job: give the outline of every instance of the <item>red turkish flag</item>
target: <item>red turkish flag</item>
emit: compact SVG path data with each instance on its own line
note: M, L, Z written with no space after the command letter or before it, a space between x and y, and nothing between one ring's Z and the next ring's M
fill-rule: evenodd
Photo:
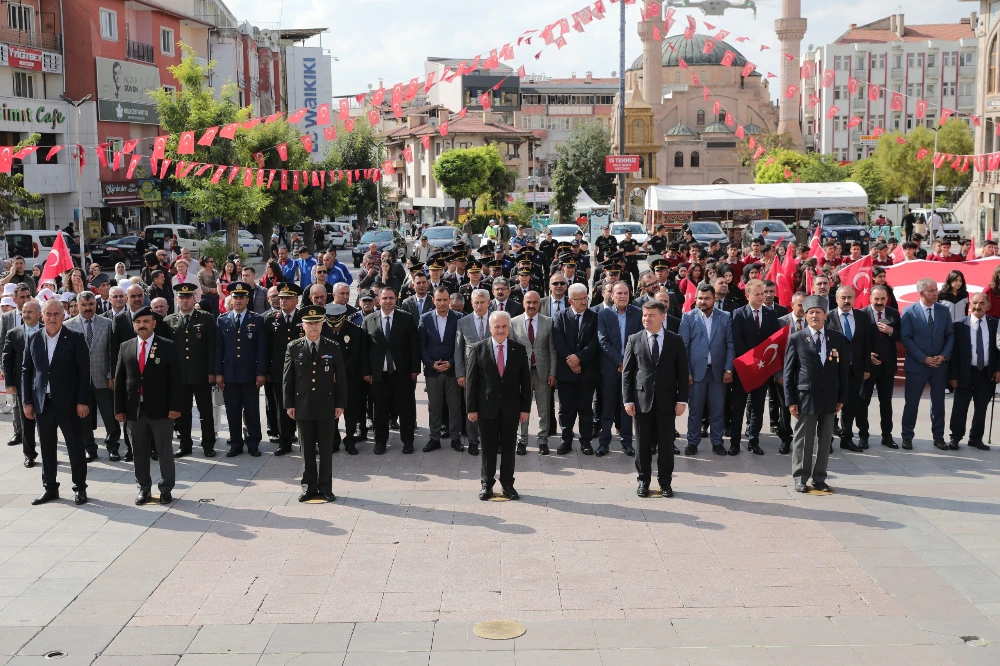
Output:
M448 122L443 122L439 127L439 129L441 136L447 136L448 134Z
M901 93L897 92L892 92L890 98L890 109L897 111L902 111L903 107L903 97Z
M807 105L810 109L816 106L820 101L820 97L815 94L810 94L808 100Z
M662 41L662 36L658 28L659 27L654 26L652 36L653 40L658 41Z
M276 114L271 114L264 118L264 124L269 124L278 121L284 113L274 113Z
M395 170L392 164L391 160L386 160L382 165L382 169L386 175L390 175L390 176L395 174Z
M734 126L735 122L735 120L733 116L727 110L726 114L725 119L724 121L727 126L732 127Z
M330 104L321 104L317 109L317 118L316 122L320 125L326 125L331 122L330 111Z
M735 55L732 51L727 49L721 61L721 65L726 66L731 66L735 59Z
M397 103L392 103L391 108L394 117L398 119L402 117L403 115L401 104Z
M433 72L428 73L427 76L424 87L424 94L428 93L431 88L433 87L435 78L435 72L431 71Z
M508 61L514 59L514 54L513 47L508 43L503 46L500 51L500 58L505 61ZM588 21L585 20L585 25Z
M716 42L710 39L706 39L703 46L703 54L707 55L713 51L716 46Z
M207 171L215 167L215 165L211 164L204 164L198 168L194 175L197 177L201 176Z
M849 122L847 127L850 129L859 126L863 122L861 118L857 116L852 116Z
M661 15L662 9L661 3L655 0L647 0L645 8L643 12L643 19L648 21L654 18L658 19Z
M11 174L13 150L11 146L0 146L0 174Z
M907 140L905 137L901 136L897 136L896 139L896 143L900 145L903 145L909 142Z
M232 123L225 125L219 133L222 138L233 139L236 131L239 127L239 123Z
M262 168L257 170L256 175L256 183L255 183L257 187L264 187L264 181L265 169Z
M352 132L354 128L354 118L349 118L344 121L344 125L345 129L348 133Z
M836 116L836 115L841 109L833 104L828 110L827 115L826 113L826 118L831 119Z
M385 95L385 88L380 88L374 92L371 102L373 106L377 106L381 105L384 99Z
M880 87L876 84L869 84L868 89L868 95L871 102L878 101L880 94Z
M467 114L467 107L464 107L458 112L457 117L459 119L465 118Z
M702 85L700 78L697 74L692 71L692 84L695 85Z
M43 283L45 280L54 279L59 275L73 268L72 258L64 240L63 234L56 234L55 240L45 264L39 283Z
M684 313L690 311L694 305L696 294L696 289L690 280L683 280L685 291L683 309Z
M355 96L355 98L356 102L359 106L363 104L366 95L365 93L361 93Z
M407 146L403 151L403 155L404 159L407 163L413 163L413 152L411 146Z
M708 101L710 97L710 90L705 86L703 86L703 97L704 101Z
M373 127L377 126L381 121L381 117L378 109L374 108L368 111L367 117L370 124Z
M289 116L287 120L288 123L296 124L302 121L305 116L306 112L306 108L301 108ZM226 138L231 138L230 136Z
M944 282L948 274L954 267L953 263L918 260L913 260L897 265L886 267L887 283L892 285L901 312L919 299L919 295L916 291L916 283L923 278L932 278L940 284ZM978 292L988 288L994 272L1000 264L1000 258L991 257L986 259L963 262L961 268L970 293Z
M814 236L810 241L810 249L809 258L821 258L824 256L824 252L822 248L821 235L821 227L817 226Z
M259 168L263 168L265 161L263 152L258 151L253 156Z
M491 108L492 103L491 96L488 92L483 94L478 97L480 104L484 110L489 111Z
M107 168L106 152L109 145L108 143L97 144L95 151L101 168ZM37 147L30 147L30 149L23 149L14 154L13 157L18 159L22 159L26 156L37 150Z
M695 34L695 30L689 27L684 30L683 37L686 40L692 40Z
M793 281L796 268L796 263L794 248L794 244L790 243L786 251L785 260L776 283L776 296L780 304L789 307L794 293L794 288Z
M260 123L262 119L258 117L259 118L252 118L244 122L240 126L241 128L247 130L253 129L255 127Z
M213 126L215 127L208 128L199 140L198 139L197 145L204 146L211 146L219 130L219 126Z
M856 78L850 77L848 81L848 91L851 95L857 93L859 81Z
M919 119L925 118L927 106L927 102L923 100L917 100L915 107L915 117Z
M835 78L835 74L833 70L828 69L824 71L822 83L823 87L830 87L834 82Z
M350 117L350 109L349 100L346 98L342 98L339 102L339 119L344 120Z
M287 161L288 154L287 149L287 143L281 143L276 146L276 149L281 160L283 161Z
M890 255L890 257L893 261L894 264L902 264L905 260L905 254L903 250L901 245L897 245Z
M332 125L325 128L323 134L325 140L329 141L336 140L337 136L335 127Z
M270 170L266 186L268 189L270 188L275 176L276 172L276 170Z
M765 147L762 145L758 145L755 151L753 158L755 160L759 159L763 154L765 151Z
M718 100L714 100L713 103L713 115L717 116L720 113L721 109L721 102Z
M429 150L430 149L431 139L430 135L426 135L421 138L421 142L425 150Z
M393 85L391 96L391 105L401 104L403 100L403 86L401 82Z
M766 381L779 372L783 371L786 344L790 333L790 326L784 326L755 347L734 360L734 368L745 391L751 391L764 385Z
M280 190L287 190L288 186L288 180L287 176L288 174L287 170L282 170L280 176Z
M60 151L62 150L63 146L61 145L55 145L57 146L52 146L49 150L46 155L45 160L48 161Z
M840 282L842 286L850 286L854 288L856 295L854 308L861 309L870 305L870 290L872 286L872 275L873 257L869 255L860 260L850 264L839 271Z
M744 77L748 77L752 72L756 70L756 65L753 63L748 61L744 67L741 75Z
M163 159L165 156L166 143L169 137L166 135L156 136L154 140L154 145L151 157L153 159Z
M123 153L115 151L114 156L113 155L112 170L115 171L119 170L123 165Z
M243 183L245 187L251 187L253 183L253 178L254 170L247 166L244 170L244 176Z
M980 127L981 125L981 121L979 117L975 115L970 114L970 119L971 117L974 126L976 127Z
M217 166L209 182L213 184L218 184L226 170L227 166L221 165Z
M173 161L169 159L164 159L161 164L159 172L160 174L160 180L165 178L170 165ZM155 168L153 173L156 173Z
M311 136L307 135L300 136L300 140L307 153L313 153L313 145Z
M735 133L736 138L742 139L745 135L745 131L742 125L737 125L737 127Z
M795 97L799 92L799 88L793 84L789 84L786 88L784 95L786 99L791 99Z
M939 125L942 125L955 113L954 110L943 108L941 110L941 116L939 120Z
M135 170L141 160L141 156L137 155L131 155L129 164L127 170L126 179L131 179L133 176Z
M688 66L686 62L683 58L679 58L679 67L683 69L688 69Z

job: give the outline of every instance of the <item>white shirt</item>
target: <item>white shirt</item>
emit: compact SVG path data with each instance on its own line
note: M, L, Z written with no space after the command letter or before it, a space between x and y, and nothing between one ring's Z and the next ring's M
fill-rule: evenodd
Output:
M854 315L853 308L846 313L838 309L837 313L839 321L846 337L846 327L843 327L843 318L846 316L848 320L850 327L852 338L856 333L857 329Z
M448 315L441 317L440 315L436 315L438 334L439 332L439 339L443 342L445 339L445 333L448 321Z
M136 355L137 361L140 360L144 363L148 358L155 336L156 335L151 335L147 340L137 339ZM145 342L145 349L143 349L143 342Z
M51 368L51 362L58 343L61 332L61 328L54 337L48 335L47 331L43 332L47 350L48 360ZM50 384L46 382L45 391L46 395L50 393Z
M503 344L497 342L496 339L491 337L491 341L495 362L498 358L498 349L501 347L506 347L508 342L501 343ZM503 350L504 364L506 368L509 356L509 348Z
M988 367L990 360L990 352L989 329L985 317L980 319L970 314L969 322L970 326L971 353L971 364L974 369L978 362L977 352L976 337L978 333L982 340L984 355L983 363L984 367Z
M712 325L712 317L714 314L714 308L712 313L706 316L703 311L699 311L703 320L707 333L707 338L711 341ZM708 351L706 363L708 365L712 364L710 343L707 347Z
M391 333L392 320L394 312L387 315L383 312L381 312L381 327L384 335L385 334L387 325L388 324ZM388 355L383 364L383 371L388 371ZM388 341L388 335L387 337L387 343Z
M818 331L814 329L810 326L805 329L808 333L810 337L810 345L815 351L815 336L817 332L820 332L820 354L819 352L821 363L825 364L827 359L826 340L825 334L822 328Z

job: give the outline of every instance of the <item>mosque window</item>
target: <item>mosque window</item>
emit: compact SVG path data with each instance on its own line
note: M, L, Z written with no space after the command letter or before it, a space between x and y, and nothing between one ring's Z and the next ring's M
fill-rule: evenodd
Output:
M676 151L674 157L674 167L684 167L684 157L682 152Z
M690 167L695 168L700 167L700 155L698 151L691 152L690 163Z

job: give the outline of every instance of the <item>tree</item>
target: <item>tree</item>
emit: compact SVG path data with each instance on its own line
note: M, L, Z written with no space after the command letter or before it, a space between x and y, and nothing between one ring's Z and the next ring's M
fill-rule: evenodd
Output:
M434 177L442 186L447 194L455 200L453 221L458 222L458 210L462 199L468 199L474 203L476 198L488 191L491 171L490 150L499 157L494 148L488 147L462 148L449 150L443 153L436 161L433 168Z
M0 174L0 228L5 230L11 229L12 222L42 217L44 213L43 209L30 207L31 204L40 204L44 198L40 195L30 192L23 187L23 174L15 174ZM12 152L16 152L27 146L36 145L40 138L40 134L32 134L28 139L18 144ZM71 167L75 168L72 162Z
M507 197L517 186L518 175L516 171L504 164L503 158L495 144L483 147L483 154L489 165L489 174L487 179L488 193L490 203L494 209L502 209L506 205Z
M567 161L560 159L552 175L552 188L553 194L549 206L558 213L560 222L567 223L571 221L582 183L580 177L567 165Z
M805 183L841 182L850 176L850 167L842 166L833 154L808 153L804 164L794 175Z
M971 155L974 150L974 141L972 131L964 121L953 118L942 125L938 131L938 150L943 153L954 155ZM972 176L972 168L970 163L968 171L962 173L958 170L951 168L951 158L938 171L937 184L948 188L949 192L957 187L967 186L971 182Z
M755 176L755 182L759 184L794 182L795 172L806 164L807 157L791 149L778 149L764 155L756 164L754 168ZM785 175L786 170L790 175Z
M875 157L870 157L854 163L851 167L850 181L860 184L867 194L869 203L869 211L873 210L882 202L895 199L899 196L899 192L891 187L882 166Z
M352 132L348 133L341 127L338 131L338 138L333 147L335 159L339 161L339 168L346 170L360 170L380 168L386 157L381 144L377 142L375 132L367 122L357 122ZM354 211L362 231L369 216L374 217L379 208L387 205L386 192L382 192L380 201L378 184L370 180L363 179L348 188L347 201L349 208Z
M922 204L930 199L934 170L933 161L935 138L935 131L918 125L908 133L894 132L883 135L879 140L875 155L886 176L887 183L893 191L907 194L911 200L918 200ZM971 154L973 150L972 133L962 120L951 119L937 130L938 145L937 149L940 154L964 155ZM951 168L951 160L947 160L937 172L936 182L949 190L968 183L971 179L971 170L963 174ZM916 160L916 153L921 147L930 152L921 160ZM905 143L899 143L899 137L905 138Z
M757 145L763 146L765 150L762 154L766 154L778 150L790 150L794 148L794 144L790 135L786 133L784 134L758 134L753 137ZM753 156L757 150L756 145L752 150L747 142L738 142L733 151L739 158L743 166L752 166L753 162Z
M573 194L574 203L580 186L596 201L605 202L615 194L615 183L613 175L606 173L606 158L611 152L611 134L602 123L595 121L585 123L574 128L567 140L557 147L557 171L559 165L563 165L579 183Z

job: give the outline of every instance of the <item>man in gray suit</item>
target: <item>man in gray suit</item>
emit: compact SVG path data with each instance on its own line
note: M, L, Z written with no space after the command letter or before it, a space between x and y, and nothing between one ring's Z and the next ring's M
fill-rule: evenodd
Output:
M82 334L87 343L90 353L91 414L98 410L106 430L105 444L109 453L109 458L113 461L118 459L119 441L121 434L121 426L115 418L113 387L113 369L110 364L110 343L112 324L111 320L97 315L97 301L93 293L85 291L78 295L79 315L66 321L65 326ZM92 423L84 423L83 436L87 462L98 459Z
M625 411L621 389L622 379L622 366L626 344L629 338L642 329L642 309L629 303L630 294L627 283L620 281L613 284L612 289L613 307L603 308L598 314L598 343L600 348L601 382L603 396L599 445L595 453L599 457L607 454L611 440L611 427L616 421L620 423L619 429L623 451L629 456L635 456L632 441L633 428L632 417Z
M723 433L725 418L725 400L726 386L733 380L734 346L731 328L731 318L729 314L715 308L715 288L706 284L699 287L696 297L696 309L685 313L681 320L680 335L684 343L689 361L690 405L685 455L694 455L700 442L702 415L707 400L711 430L712 450L718 455L729 455L723 444Z
M22 325L21 310L25 302L31 299L31 291L26 283L18 283L12 295L16 308L0 316L0 354L4 351L2 347L7 338L6 332ZM21 419L13 418L14 433L7 443L9 447L23 443L23 435ZM15 387L19 385L17 377L4 377L7 384Z
M484 289L477 289L472 292L471 296L473 312L458 321L456 331L456 338L454 362L456 379L459 386L464 390L466 386L466 371L473 344L490 337L488 321L490 298L489 292ZM468 435L468 454L475 456L479 455L480 435L478 422L469 422L466 414L466 428Z
M540 313L552 319L561 311L569 307L569 303L566 295L568 288L568 284L565 276L562 272L558 271L552 274L549 281L549 294L541 300Z
M408 313L412 316L419 327L421 318L425 313L434 310L433 297L429 294L430 283L427 277L421 272L414 274L412 278L412 284L415 294L403 300L399 307L400 310Z
M551 399L551 388L556 384L555 355L551 318L539 313L542 298L536 291L529 291L524 294L522 302L525 312L513 318L511 322L510 338L525 346L529 359L531 382L531 389L539 418L539 428L537 438L539 454L548 456L549 450L547 442L553 417L553 407ZM528 432L528 421L520 422L516 451L517 455L525 455Z

